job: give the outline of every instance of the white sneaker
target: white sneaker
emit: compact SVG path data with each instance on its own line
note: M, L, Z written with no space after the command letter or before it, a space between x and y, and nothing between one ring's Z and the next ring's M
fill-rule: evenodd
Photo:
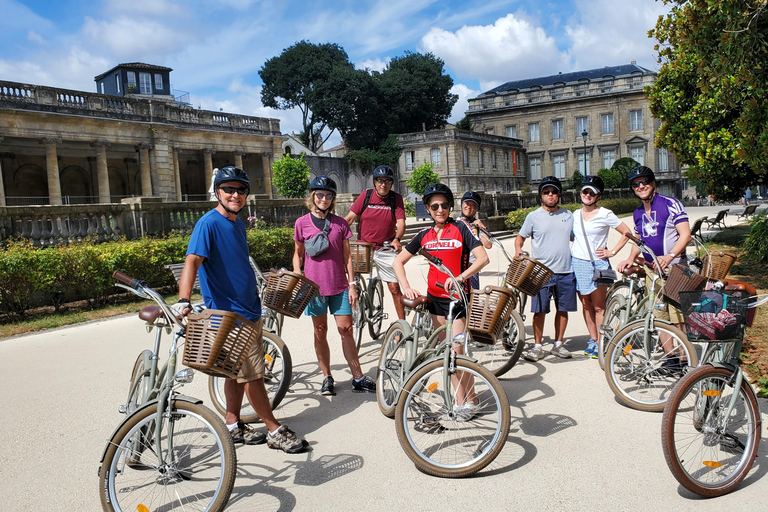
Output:
M572 357L572 355L566 348L565 350L564 344L560 344L560 345L552 348L551 350L551 354L561 358L567 359Z
M527 360L535 362L543 358L545 355L542 347L540 346L536 346L524 354L523 357Z

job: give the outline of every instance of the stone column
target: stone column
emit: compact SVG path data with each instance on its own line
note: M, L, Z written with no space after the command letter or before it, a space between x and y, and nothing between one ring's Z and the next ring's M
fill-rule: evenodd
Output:
M46 148L46 155L47 173L49 200L49 205L62 205L62 201L60 180L57 156L57 150L56 145L63 141L57 137L47 137L39 140L40 144L45 144Z
M96 160L97 166L97 174L99 197L99 203L110 203L111 199L106 150L111 144L111 143L105 140L94 140L90 145L96 148L97 156Z
M269 152L261 153L264 178L265 191L270 199L274 198L271 181L271 158L273 153Z
M244 151L236 150L235 152L234 150L234 155L235 167L237 167L241 169L243 169L243 156L245 153Z
M181 182L180 177L179 154L180 150L177 148L173 148L172 152L173 166L174 175L175 181L176 197L176 201L181 201L182 199Z
M212 154L215 154L216 150L213 148L203 148L205 171L205 181L206 193L210 193L213 179L213 173Z
M2 158L0 158L0 207L6 207L6 201L4 189L3 173L2 168ZM4 140L3 134L0 134L0 143Z
M152 145L148 143L141 143L135 147L139 153L141 184L142 187L141 192L142 196L153 196L152 192L151 173L149 155L149 149L151 149Z

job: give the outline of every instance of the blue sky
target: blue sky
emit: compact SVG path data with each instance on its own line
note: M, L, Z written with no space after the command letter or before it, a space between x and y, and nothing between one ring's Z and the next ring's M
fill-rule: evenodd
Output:
M333 42L341 45L358 68L384 69L388 60L409 51L431 52L444 60L460 99L449 120L456 122L464 115L467 99L507 81L636 61L645 68L657 69L652 42L646 35L666 6L653 0L487 0L482 2L443 0L395 0L377 1L349 0L303 1L287 0L34 0L28 1L0 0L0 79L96 92L94 77L121 62L139 61L172 67L172 87L191 93L192 104L205 109L280 118L283 133L301 130L300 113L264 108L260 100L261 82L257 72L265 61L303 38L315 43ZM335 135L328 143L339 142Z

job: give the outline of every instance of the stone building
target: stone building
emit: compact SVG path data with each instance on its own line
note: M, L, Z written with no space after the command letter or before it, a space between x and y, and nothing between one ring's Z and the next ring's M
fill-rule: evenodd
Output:
M543 176L552 175L568 179L577 168L582 174L595 174L602 168L609 168L619 158L630 157L656 171L659 192L680 197L687 185L681 177L680 167L674 155L662 148L656 148L653 138L661 123L651 116L648 99L642 89L654 83L656 73L633 63L629 64L508 82L469 100L467 115L477 129L485 133L521 139L527 155L524 171L534 186Z

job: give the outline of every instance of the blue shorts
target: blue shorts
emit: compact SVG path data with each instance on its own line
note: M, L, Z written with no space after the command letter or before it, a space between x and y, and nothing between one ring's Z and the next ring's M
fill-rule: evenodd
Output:
M556 311L577 311L576 280L574 273L568 273L566 274L553 274L547 283L542 288L538 294L532 297L531 304L531 313L550 313L550 300L553 296L555 300Z
M352 311L348 296L348 290L335 295L329 296L319 296L314 298L308 305L305 310L305 315L310 316L326 316L329 310L332 315L351 315Z

